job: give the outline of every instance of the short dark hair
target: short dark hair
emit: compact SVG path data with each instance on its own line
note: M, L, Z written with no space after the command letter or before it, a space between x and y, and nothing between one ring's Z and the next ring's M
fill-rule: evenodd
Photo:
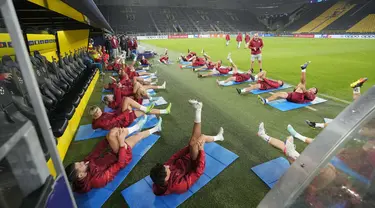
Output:
M281 80L280 79L281 83L280 86L281 88L284 84L285 83Z
M319 88L315 87L316 91L315 94L319 93L318 92L318 89Z
M150 174L150 176L153 182L156 184L161 186L164 185L166 176L167 176L167 173L163 164L158 163L151 169Z
M74 183L77 179L78 178L76 169L75 168L75 163L73 163L69 164L67 167L66 165L65 171L67 175L67 177L70 183Z

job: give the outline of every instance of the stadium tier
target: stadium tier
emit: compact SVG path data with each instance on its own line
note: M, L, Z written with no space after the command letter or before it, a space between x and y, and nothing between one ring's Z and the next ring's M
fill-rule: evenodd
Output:
M346 31L349 32L366 33L371 32L375 32L375 14L370 14L352 27L348 30Z
M128 7L109 5L100 5L99 8L108 21L118 33L128 33L130 34L159 32L160 33L192 32L215 31L248 31L252 30L257 31L266 31L266 26L260 22L254 14L249 11L235 10L228 10L201 8L187 8L155 7Z
M352 27L364 18L368 16L370 14L375 14L375 1L367 0L364 0L360 1L355 1L356 6L342 16L324 29L324 30L329 31L346 31L350 28ZM356 31L351 31L354 32L358 32Z
M295 32L298 32L296 33L311 32L319 32L333 22L343 15L352 8L355 6L353 4L349 4L345 2L338 2L331 7L320 15L304 26Z

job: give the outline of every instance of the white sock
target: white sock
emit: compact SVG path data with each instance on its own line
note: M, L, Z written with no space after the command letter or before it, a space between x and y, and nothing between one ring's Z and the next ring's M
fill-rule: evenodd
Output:
M325 124L323 123L316 123L316 125L315 126L319 128L325 128Z
M302 69L302 73L303 71L305 74L306 70L307 69Z
M147 107L141 105L140 110L145 113L147 112Z
M304 136L295 131L293 127L290 125L289 126L288 124L287 129L292 136L296 138L302 140L300 141L306 142L307 137Z
M256 75L254 77L256 81L258 79L258 75Z
M221 85L225 84L225 82L223 81L219 81L220 86Z
M268 103L270 101L267 99L265 99L266 103Z
M360 92L360 87L357 87L353 88L353 94L359 94Z
M202 109L196 109L195 112L195 117L194 122L197 123L201 123L201 115Z
M167 110L166 109L162 109L158 111L160 111L160 114L168 114Z
M241 93L245 93L246 91L245 87L244 89L241 89Z
M266 134L265 131L264 127L264 123L263 122L259 125L259 129L257 135L263 139L268 143L269 143L269 142L271 138L271 137Z
M304 136L298 133L297 133L293 136L298 139L299 139L304 142L306 142L307 137Z
M223 141L224 139L223 135L224 131L225 130L221 127L218 134L212 138L214 138L214 141Z
M233 63L232 59L230 58L229 57L229 62L232 63Z
M156 85L158 83L154 82L149 83L152 85Z
M156 126L148 130L150 134L151 134L155 133L159 131L159 125L156 125Z
M131 127L127 127L128 133L129 135L132 134L132 133L140 130L138 123L136 124L135 125Z

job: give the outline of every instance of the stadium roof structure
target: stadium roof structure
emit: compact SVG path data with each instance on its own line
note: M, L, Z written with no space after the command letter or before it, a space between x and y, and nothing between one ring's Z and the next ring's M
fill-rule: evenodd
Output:
M87 0L75 1L79 3L72 3L72 1L66 0L63 1L76 11L80 18L78 19L73 15L65 15L70 13L56 10L62 8L46 8L52 5L39 5L35 2L23 0L16 0L14 4L19 21L22 29L26 32L38 31L47 30L63 30L86 29L102 29L108 32L114 32L110 26L92 0ZM0 28L5 28L3 18L0 13Z
M209 0L205 1L197 0L156 0L131 0L127 1L119 0L93 0L98 5L111 5L134 6L144 6L167 7L191 7L204 8L227 9L234 9L249 10L257 15L270 15L277 14L290 13L305 4L310 2L306 0L234 0L230 1L226 0Z

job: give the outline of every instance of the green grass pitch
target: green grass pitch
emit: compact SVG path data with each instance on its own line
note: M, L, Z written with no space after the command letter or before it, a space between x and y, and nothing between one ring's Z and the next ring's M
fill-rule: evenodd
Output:
M269 190L265 184L254 174L250 171L251 167L283 155L280 151L273 148L256 136L259 123L263 121L269 135L284 140L288 134L286 126L291 123L297 131L306 136L314 137L321 131L309 128L303 120L323 121L324 117L333 118L347 106L345 102L329 99L327 103L311 106L315 109L304 108L286 112L281 112L268 106L264 106L258 103L255 95L238 96L234 87L218 87L215 82L215 78L198 79L196 73L186 69L179 69L178 64L166 65L158 65L154 67L158 72L159 83L167 80L167 91L158 91L158 96L162 96L169 102L173 102L172 115L163 116L163 129L160 140L149 151L138 164L118 189L106 203L103 207L127 207L120 193L124 189L149 174L149 169L157 162L164 162L175 152L187 144L192 128L194 116L187 100L192 98L200 100L204 103L202 118L202 131L206 134L215 134L221 126L225 129L225 141L220 144L239 155L239 159L232 164L213 180L180 206L184 207L256 207ZM319 88L319 92L342 100L351 101L352 91L349 84L361 77L368 77L369 81L361 89L363 93L375 83L375 75L374 71L375 61L375 40L306 39L286 38L264 38L263 60L264 64L263 69L268 71L268 76L275 79L281 79L290 84L296 85L300 77L300 70L299 65L309 60L312 62L307 71L307 87L315 86ZM215 60L222 59L225 65L229 64L225 58L230 51L233 61L243 70L249 69L249 50L242 47L238 50L233 39L227 48L224 39L182 39L180 40L158 40L142 41L140 45L147 45L161 53L167 47L171 58L174 62L180 53L186 53L188 48L198 53L203 49ZM73 161L82 160L91 150L98 141L105 138L99 138L80 142L72 142L64 161L65 165ZM88 105L100 105L101 92L103 84L109 81L107 74L104 81L98 83ZM301 152L307 146L299 140L295 140L297 151ZM91 119L86 113L81 120L81 124L91 123ZM245 83L235 87L245 87ZM256 64L255 71L259 69Z

